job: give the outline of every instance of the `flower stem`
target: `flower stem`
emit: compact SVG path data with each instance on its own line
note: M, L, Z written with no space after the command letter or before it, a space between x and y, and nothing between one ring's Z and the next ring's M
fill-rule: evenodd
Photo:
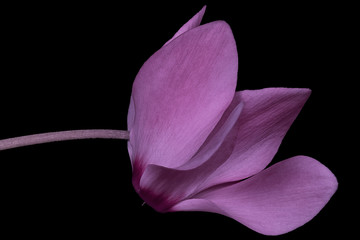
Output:
M83 139L91 139L95 138L106 139L122 139L129 140L129 131L117 130L95 129L93 130L74 130L54 132L36 134L25 136L17 137L1 140L0 141L0 151L3 150L32 145L60 141L72 140Z

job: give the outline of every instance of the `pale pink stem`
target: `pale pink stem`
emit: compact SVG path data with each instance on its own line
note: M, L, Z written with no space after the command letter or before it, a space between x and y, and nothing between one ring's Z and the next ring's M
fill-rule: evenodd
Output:
M81 139L92 139L96 138L105 139L122 139L129 140L129 131L117 130L95 129L93 130L74 130L55 132L36 134L25 136L17 137L1 140L0 141L0 151L3 150L25 146L37 144L53 142L60 141L72 140Z

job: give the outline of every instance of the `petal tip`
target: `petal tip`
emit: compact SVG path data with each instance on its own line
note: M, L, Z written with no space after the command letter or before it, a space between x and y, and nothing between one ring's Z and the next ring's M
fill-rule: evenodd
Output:
M186 32L190 30L199 26L200 26L201 22L206 10L206 5L204 5L200 11L196 13L193 17L180 28L171 39L167 41L164 45L165 46L171 42L176 38Z
M311 89L307 88L300 88L300 89L303 93L306 97L307 95L307 98L311 95L312 91Z
M200 11L198 13L202 14L202 16L205 12L207 7L207 5L204 5Z

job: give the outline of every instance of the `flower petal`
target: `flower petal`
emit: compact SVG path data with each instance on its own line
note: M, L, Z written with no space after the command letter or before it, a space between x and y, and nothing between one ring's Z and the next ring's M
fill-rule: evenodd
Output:
M329 169L314 159L304 156L297 156L276 164L256 175L250 178L240 182L220 185L206 190L174 206L170 211L206 211L213 212L225 215L234 219L254 230L265 235L279 235L290 231L301 226L313 218L326 204L335 192L338 184L336 179Z
M205 6L195 15L186 23L179 29L171 39L164 44L164 46L166 45L183 33L192 29L199 26L201 22L206 9L206 6Z
M165 46L166 45L183 33L192 29L199 26L205 13L206 7L206 5L196 14L178 30L171 39L167 41L164 45ZM131 97L128 113L128 120L127 118L128 124L128 130L130 131L132 127L132 124L134 120L135 109L134 107L133 100Z
M233 153L226 162L215 171L203 185L203 189L216 184L244 179L257 173L262 170L269 164L276 153L281 143L283 138L311 93L310 89L284 88L267 88L259 90L249 90L238 92L234 98L240 98L244 105L243 110L239 119L239 128L237 136L237 141Z
M244 104L241 99L234 97L232 101L213 130L209 135L202 146L199 149L195 155L188 161L175 169L182 170L194 170L198 167L204 164L210 164L214 166L214 170L227 160L231 154L235 146L238 131L239 127L239 120Z
M176 167L181 165L193 156L213 129L230 103L235 93L237 74L237 52L235 42L230 28L224 21L216 21L187 31L159 50L145 62L134 81L132 95L133 112L131 114L131 126L129 143L132 154L132 164L142 173L146 164L155 164L167 167Z
M158 211L165 211L172 206L195 192L196 193L197 188L208 176L212 172L221 164L221 160L225 161L227 157L231 154L233 145L231 149L230 143L225 143L224 140L235 142L229 135L233 135L234 139L236 136L233 131L242 109L243 105L241 102L236 105L232 103L230 108L228 109L211 134L212 136L210 141L207 140L207 144L199 152L190 162L203 163L198 167L189 170L181 168L174 169L152 164L148 165L141 178L139 186L135 181L134 184L135 188L144 201ZM228 146L227 150L222 147L224 144Z

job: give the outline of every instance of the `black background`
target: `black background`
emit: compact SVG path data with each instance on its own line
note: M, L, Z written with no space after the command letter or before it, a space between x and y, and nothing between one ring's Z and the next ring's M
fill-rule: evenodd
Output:
M350 45L353 30L349 26L353 20L350 12L351 6L340 6L327 3L321 4L273 4L255 3L251 5L230 3L223 1L195 1L191 4L179 3L156 4L142 3L109 5L96 3L70 4L20 4L2 7L0 111L0 139L36 133L76 129L126 129L126 119L132 83L141 65L158 49L189 19L206 3L208 7L202 23L218 20L226 20L232 28L237 44L239 56L239 73L238 90L272 87L300 87L313 89L312 95L285 138L273 163L297 155L308 155L317 159L329 168L338 178L340 188L323 210L311 221L304 226L290 233L277 237L281 239L303 239L313 237L329 237L351 235L351 216L356 213L351 200L356 198L356 189L351 186L350 171L356 164L355 157L350 154L355 130L347 130L354 120L350 90L356 87L356 79L347 74L356 65L348 60L352 54ZM66 236L114 238L143 236L167 239L172 237L201 238L212 237L226 239L261 239L266 238L231 219L211 213L157 213L148 206L144 205L131 186L131 168L125 141L111 140L83 140L45 144L0 152L1 194L2 203L0 210L1 228L0 235L9 232L14 236L21 235L44 237Z

